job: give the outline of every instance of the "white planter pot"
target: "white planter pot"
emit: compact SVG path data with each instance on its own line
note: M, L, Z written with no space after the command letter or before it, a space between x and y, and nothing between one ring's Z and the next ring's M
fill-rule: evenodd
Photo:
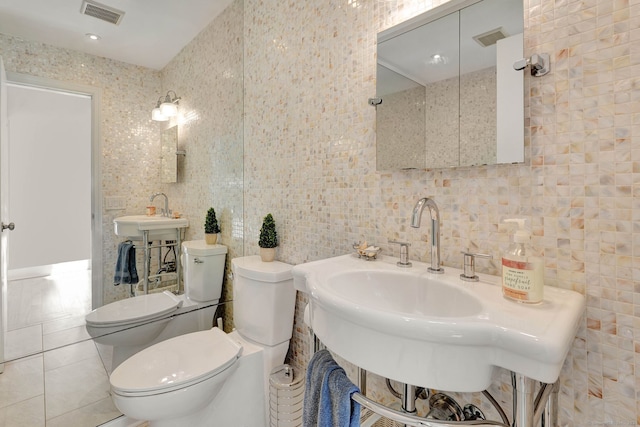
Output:
M275 259L276 249L277 248L260 248L260 252L261 260L264 262L271 262Z

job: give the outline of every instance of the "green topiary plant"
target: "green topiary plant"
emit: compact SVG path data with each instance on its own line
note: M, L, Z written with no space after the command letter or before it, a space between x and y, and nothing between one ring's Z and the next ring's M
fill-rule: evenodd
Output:
M216 234L221 232L220 227L219 227L214 208L210 208L207 213L205 222L204 227L206 234Z
M270 213L265 216L260 232L259 241L259 247L264 248L274 248L278 246L277 234L274 219Z

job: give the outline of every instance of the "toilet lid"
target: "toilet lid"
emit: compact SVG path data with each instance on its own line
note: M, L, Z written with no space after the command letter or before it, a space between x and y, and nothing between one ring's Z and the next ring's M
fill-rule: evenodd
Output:
M274 283L280 282L292 279L292 271L293 266L289 264L277 261L269 262L262 262L260 256L256 255L254 256L239 257L232 259L232 266L234 274L251 279L263 282Z
M110 377L111 388L115 393L126 395L146 395L162 393L174 389L183 388L191 384L199 382L216 375L234 364L240 356L242 351L242 346L228 337L224 332L217 328L213 328L209 330L191 333L166 340L145 349L126 360L114 370Z
M186 241L182 243L182 248L184 253L188 255L203 256L208 256L226 254L227 252L227 246L219 244L211 245L207 244L205 240L199 240L197 241Z
M159 293L143 295L113 302L98 308L90 312L85 318L87 325L95 327L107 327L125 325L150 320L167 315L179 308L182 304L182 300L167 291Z

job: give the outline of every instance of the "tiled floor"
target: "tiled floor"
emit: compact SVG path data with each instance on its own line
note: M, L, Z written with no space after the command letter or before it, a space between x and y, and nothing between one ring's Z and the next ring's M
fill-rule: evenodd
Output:
M108 376L105 366L110 366L110 355L107 348L98 349L86 332L84 326L84 315L90 310L90 272L86 270L78 272L68 272L46 277L11 281L8 285L8 329L5 352L6 363L4 373L0 375L0 427L90 427L99 425L120 415L110 399Z

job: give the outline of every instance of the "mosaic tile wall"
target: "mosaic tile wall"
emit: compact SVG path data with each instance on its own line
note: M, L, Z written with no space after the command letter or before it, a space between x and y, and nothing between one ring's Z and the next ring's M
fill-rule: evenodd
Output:
M272 212L280 235L279 259L294 264L346 253L354 240L366 239L382 246L386 254L398 254L398 249L387 244L388 238L411 241L411 258L428 261L427 227L414 231L407 226L412 205L422 196L434 197L442 214L442 255L445 266L461 267L461 248L491 253L495 260L478 260L478 268L487 273L499 273L498 257L508 244L509 231L501 220L515 215L530 219L534 243L545 256L547 285L577 290L587 296L588 310L561 375L560 416L562 426L629 425L640 423L640 308L640 254L639 203L640 151L637 147L640 91L639 47L640 5L636 0L525 0L525 53L550 52L553 69L548 76L527 80L526 137L527 164L379 174L375 172L375 113L366 100L375 93L375 32L438 5L429 1L332 0L309 2L281 2L273 0L245 0L245 253L257 253L257 237L263 215ZM306 301L299 295L292 355L294 364L304 367L310 358L300 312ZM502 384L493 391L503 400L510 387Z
M116 251L120 238L113 233L113 218L126 214L138 214L143 212L151 194L159 188L160 125L150 120L150 111L159 96L161 89L159 72L145 68L31 41L0 34L0 51L7 71L96 87L102 89L101 122L102 144L102 177L101 184L104 197L124 197L128 203L125 210L103 210L103 259L104 283L109 284L113 283L113 270L117 256ZM129 291L123 286L106 285L104 289L104 303L123 298ZM142 259L138 253L139 261L138 265L142 265ZM73 165L61 165L61 167L73 167Z
M243 4L241 0L236 0L172 60L162 71L162 82L164 90L173 90L182 98L177 122L179 131L179 150L186 150L186 156L180 160L178 182L174 184L163 184L162 188L168 195L174 207L191 220L186 233L186 240L204 239L204 226L206 211L213 206L221 229L220 242L228 247L226 269L230 273L230 260L243 254L242 224L243 218L243 92ZM225 279L223 300L232 299L230 283ZM226 316L229 327L232 320L230 311Z

